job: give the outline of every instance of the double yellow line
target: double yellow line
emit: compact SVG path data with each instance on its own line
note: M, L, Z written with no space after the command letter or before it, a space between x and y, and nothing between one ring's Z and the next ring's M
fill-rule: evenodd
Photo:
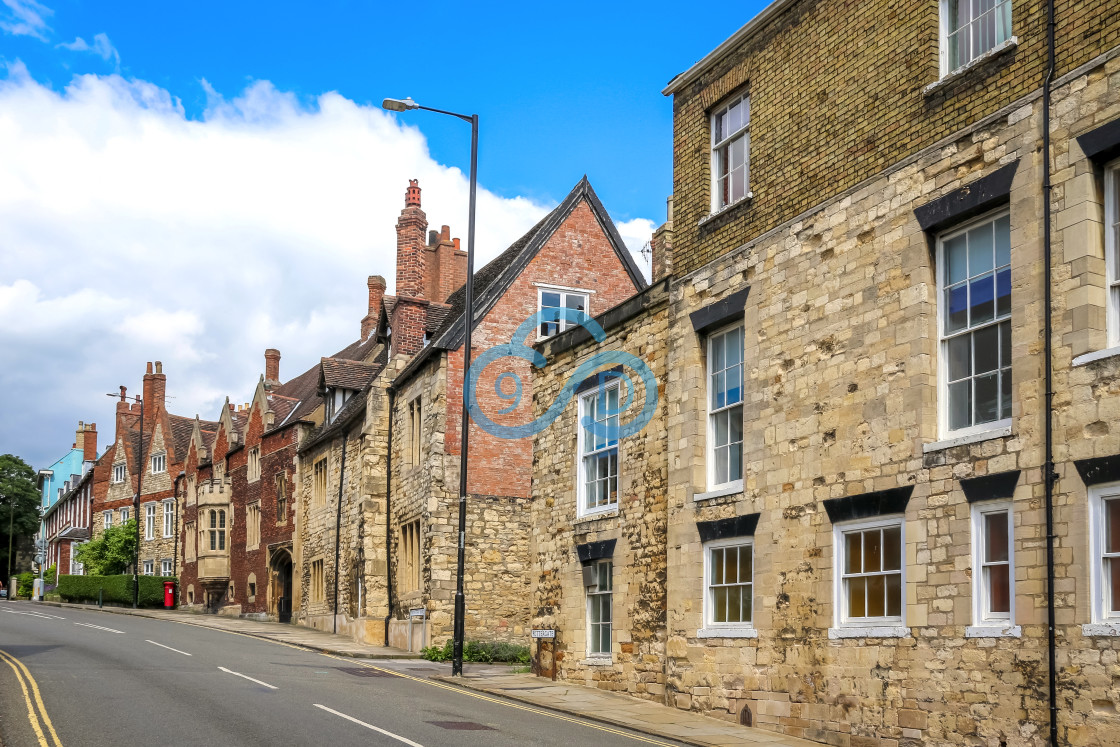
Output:
M20 685L27 709L29 721L41 747L63 747L61 743L45 708L37 683L23 663L3 650L0 650L0 661L7 663L14 673Z

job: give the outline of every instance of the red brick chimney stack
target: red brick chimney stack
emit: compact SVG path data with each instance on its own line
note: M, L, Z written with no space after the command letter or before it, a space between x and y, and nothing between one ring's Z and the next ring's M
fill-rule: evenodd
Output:
M417 180L410 180L410 184L406 192L405 204L397 223L397 240L396 293L398 297L421 299L425 297L424 239L427 226L426 216L420 207L420 190Z
M397 223L396 301L391 322L393 354L402 353L410 356L422 349L429 301L427 296L428 276L426 269L425 255L428 251L425 243L426 217L420 206L420 190L417 180L411 180L406 193L405 204Z
M361 339L366 340L375 329L379 318L387 283L385 279L379 275L368 276L367 285L369 294L367 315L361 321Z
M165 406L166 377L162 370L162 364L159 360L154 363L155 369L153 373L153 363L149 362L147 366L147 371L143 380L143 401L146 409L144 425L147 429L149 423L154 423L154 417L158 412L162 412Z
M97 454L97 435L95 423L85 424L80 420L76 435L75 448L82 449L83 453L83 461L91 461L96 460Z
M265 349L264 355L265 359L265 379L267 384L277 384L280 382L279 375L279 363L281 358L281 354L279 350L273 348Z
M115 436L118 438L127 431L137 427L139 420L139 403L135 404L130 404L127 399L127 389L124 385L120 385L120 399L116 404Z

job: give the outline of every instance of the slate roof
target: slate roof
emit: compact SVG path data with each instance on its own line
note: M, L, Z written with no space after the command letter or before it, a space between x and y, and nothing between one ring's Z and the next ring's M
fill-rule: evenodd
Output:
M320 380L321 384L326 387L334 387L353 390L361 390L373 377L379 369L373 365L358 361L323 357L320 364L321 375Z
M322 402L318 393L320 381L321 361L294 378L272 389L271 394L293 399L296 403L283 417L273 404L276 419L272 430L306 419ZM333 360L356 361L364 361L377 345L376 335L370 335L367 339L356 341L328 358Z
M473 285L474 301L474 325L484 317L582 200L586 200L616 253L638 290L644 290L648 285L640 269L621 238L612 220L594 191L585 175L558 206L503 252L474 273ZM448 309L442 323L431 336L432 342L412 360L396 378L398 382L406 380L437 350L455 350L465 342L465 326L464 319L466 289L464 284L447 298Z
M350 397L339 412L333 421L324 423L317 432L309 438L300 447L299 452L303 453L317 445L330 439L349 427L365 413L366 398L374 380L388 362L388 351L384 348L372 364L365 364L370 371L369 377L359 391Z

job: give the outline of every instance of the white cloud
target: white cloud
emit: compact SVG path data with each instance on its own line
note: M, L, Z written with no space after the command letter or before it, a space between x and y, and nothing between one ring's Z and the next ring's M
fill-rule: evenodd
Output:
M110 76L79 75L60 93L35 82L17 62L0 81L0 391L0 449L49 463L69 446L77 420L99 422L103 445L111 435L113 403L105 395L123 383L136 392L147 360L163 361L173 412L212 418L228 392L233 401L247 401L262 370L264 348L280 348L282 378L289 378L356 339L366 303L366 275L379 274L394 280L395 226L409 178L419 178L424 209L433 228L449 223L453 235L465 237L469 183L462 171L433 161L422 133L382 111L327 92L310 109L267 82L257 82L227 101L211 89L208 110L200 120L188 119L178 99L153 83ZM477 245L480 265L509 245L550 208L523 198L505 199L479 188ZM651 224L637 219L619 226L630 245L639 247Z
M643 251L649 252L647 245L650 241L652 234L656 226L651 220L643 218L638 218L627 221L617 222L616 226L621 237L645 275L647 280L650 278L650 263L648 255L644 255Z
M82 37L78 37L72 42L55 45L72 51L90 52L99 56L108 61L113 61L118 71L120 66L120 55L105 33L99 33L94 36L94 42L91 46Z
M18 36L24 35L34 37L46 42L46 37L43 32L49 29L44 18L53 14L51 9L32 0L0 0L7 10L0 10L0 28L7 33Z

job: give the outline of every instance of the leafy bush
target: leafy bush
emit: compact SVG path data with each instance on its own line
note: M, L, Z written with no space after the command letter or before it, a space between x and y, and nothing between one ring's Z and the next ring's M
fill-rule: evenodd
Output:
M133 601L132 575L92 576L60 575L56 592L65 601L97 601L99 592L103 592L102 601L129 604ZM175 577L139 576L139 607L163 606L163 583L168 580L176 581Z
M44 593L47 591L53 590L57 582L58 571L57 568L57 564L52 564L46 571L44 575Z
M502 642L485 642L469 641L464 644L463 657L464 661L480 663L503 662L527 664L530 662L530 649L526 646ZM441 662L451 660L453 656L453 642L449 639L443 647L426 647L421 650L421 655L424 659Z
M18 580L17 597L27 598L30 599L34 590L34 585L35 575L31 572L25 572L18 575Z
M137 519L131 519L124 524L105 530L100 536L81 546L76 553L76 560L81 563L90 574L108 576L123 574L133 561L137 540Z

